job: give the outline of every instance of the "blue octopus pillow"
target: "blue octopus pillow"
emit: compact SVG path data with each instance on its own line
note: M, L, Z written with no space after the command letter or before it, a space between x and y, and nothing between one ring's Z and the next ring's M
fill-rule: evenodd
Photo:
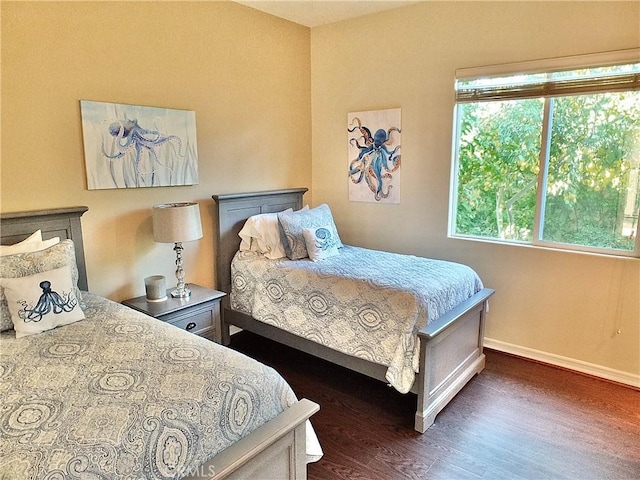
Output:
M17 338L40 333L64 325L73 323L86 318L76 295L70 267L64 266L56 269L19 278L4 278L0 280L2 284Z
M78 272L76 262L74 245L72 240L64 239L57 244L43 250L32 252L9 255L0 258L0 279L22 277L66 266L70 266L72 279L74 283L74 292L77 298L81 300L81 291L77 288ZM2 284L0 282L0 331L12 329L13 325Z
M338 242L331 232L330 228L324 227L315 227L313 228L307 228L303 229L303 234L309 257L313 262L339 255Z
M305 211L299 211L287 213L278 213L278 219L283 235L283 244L288 258L292 260L296 260L308 257L308 253L303 233L304 228L324 227L328 229L335 240L338 249L343 246L333 219L331 211L328 205L323 204L319 206Z

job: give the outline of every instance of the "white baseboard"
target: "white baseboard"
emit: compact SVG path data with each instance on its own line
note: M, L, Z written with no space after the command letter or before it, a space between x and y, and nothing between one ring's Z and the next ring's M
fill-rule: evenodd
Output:
M579 372L612 381L640 388L640 375L633 374L586 362L541 351L484 337L484 346L491 349L515 355L537 361Z

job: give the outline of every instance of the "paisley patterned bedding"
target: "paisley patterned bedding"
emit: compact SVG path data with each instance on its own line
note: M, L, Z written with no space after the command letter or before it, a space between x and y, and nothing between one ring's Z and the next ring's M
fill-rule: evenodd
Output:
M0 479L174 479L195 472L195 468L239 439L277 415L297 399L282 377L270 368L241 354L151 318L98 296L84 293L86 320L42 333L17 339L13 330L0 334Z
M231 307L266 323L347 354L389 367L385 377L392 386L402 393L410 391L418 369L419 357L418 330L437 318L482 289L482 283L478 275L470 268L460 264L344 245L339 255L317 262L306 259L292 261L287 259L272 260L253 252L237 252L232 263L232 280Z

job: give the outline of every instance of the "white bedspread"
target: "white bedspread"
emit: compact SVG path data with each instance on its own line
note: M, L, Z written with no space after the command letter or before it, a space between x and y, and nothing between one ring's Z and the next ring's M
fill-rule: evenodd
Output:
M469 267L461 264L348 246L343 246L340 255L316 262L305 259L293 261L287 259L271 260L252 252L238 252L232 263L232 281L231 308L251 315L256 319L352 356L387 366L386 378L392 386L403 393L410 391L418 368L419 358L419 343L417 332L429 322L433 321L482 289L482 283L478 275Z

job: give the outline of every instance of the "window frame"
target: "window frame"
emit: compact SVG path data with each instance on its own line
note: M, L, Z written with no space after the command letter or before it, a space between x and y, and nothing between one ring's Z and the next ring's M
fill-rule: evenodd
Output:
M640 257L640 209L639 209L633 250L627 250L580 245L543 240L544 220L551 140L551 126L553 119L554 98L558 96L571 96L572 92L546 95L533 95L524 98L544 98L541 144L538 160L539 164L534 221L531 241L495 238L456 232L456 220L458 201L458 180L460 147L459 136L462 121L459 117L459 105L475 101L468 98L462 101L455 97L453 116L452 149L448 234L449 238L465 239L493 243L547 248L575 252L582 252L634 258ZM516 63L458 69L455 76L456 82L491 77L504 77L514 75L545 73L628 64L640 62L640 48L617 51ZM640 74L636 74L624 80L637 85L640 81ZM595 89L592 94L601 93ZM492 100L497 102L500 97ZM493 101L484 99L481 101Z

